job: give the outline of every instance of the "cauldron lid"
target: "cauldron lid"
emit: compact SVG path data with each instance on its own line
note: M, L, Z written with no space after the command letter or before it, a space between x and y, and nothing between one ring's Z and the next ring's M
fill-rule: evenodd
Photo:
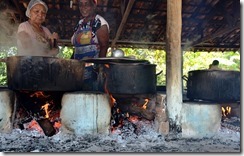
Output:
M103 64L118 63L144 63L142 64L147 63L145 64L150 63L146 60L140 60L127 57L120 57L122 58L114 57L103 57L101 58L86 58L82 59L82 61L92 63L99 64Z

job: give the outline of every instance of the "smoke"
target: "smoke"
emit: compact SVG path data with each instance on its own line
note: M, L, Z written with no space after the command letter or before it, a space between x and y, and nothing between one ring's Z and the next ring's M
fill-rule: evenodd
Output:
M183 47L182 48L183 52L184 51L190 50L193 46L192 44L196 41L200 39L201 37L201 35L196 35L192 38L194 39L189 40L189 39L186 40Z
M19 23L17 21L14 12L16 11L11 10L7 8L8 9L1 9L0 11L0 46L3 47L12 47L17 45L16 42L16 34L18 27ZM1 3L1 8L2 8L3 3L2 5Z

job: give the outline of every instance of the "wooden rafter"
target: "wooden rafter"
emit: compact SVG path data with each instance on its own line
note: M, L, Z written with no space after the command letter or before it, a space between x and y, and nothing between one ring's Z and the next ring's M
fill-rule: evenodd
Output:
M229 33L234 30L240 27L241 26L237 25L232 27L227 27L222 29L218 31L213 34L211 34L202 38L199 39L191 44L191 46L195 46L207 41L209 41L219 36Z
M159 48L165 50L166 36L166 25L169 21L166 20L167 12L167 0L98 0L97 13L104 17L108 21L110 29L109 39L110 38L109 44L110 48L127 47L133 48L138 47L143 47L155 49ZM240 1L236 0L230 0L226 1L218 0L193 0L182 0L182 25L182 42L181 44L183 48L204 49L214 49L226 47L226 50L231 49L232 45L236 50L240 44ZM70 38L73 32L73 29L79 19L80 14L77 5L77 0L73 0L73 7L70 9L70 0L42 0L46 2L49 8L45 24L51 31L57 32L60 36L60 45L72 46L70 43ZM6 13L7 21L11 24L15 24L26 20L25 11L30 0L0 0L2 13ZM9 27L1 27L4 29L9 29ZM2 41L0 41L0 45L2 45ZM232 31L229 29L236 29Z
M135 1L136 0L130 0L128 4L125 12L121 22L119 26L118 30L115 37L112 42L111 47L114 48L117 40L118 40L119 37L124 27L124 25L125 25L130 12L131 12L132 7Z
M210 24L208 23L212 20L214 13L215 15L217 11L218 12L221 8L222 10L221 0L220 0L212 10L207 14L205 16L204 20L199 20L197 26L194 28L196 28L191 34L195 35L198 34L200 35L203 36L203 31L207 24ZM207 6L205 7L211 8L210 4ZM192 36L190 36L190 33L188 38L192 38ZM200 31L200 34L199 33Z
M16 1L18 0L13 0L15 6L22 20L25 16L21 10L19 6L19 2Z

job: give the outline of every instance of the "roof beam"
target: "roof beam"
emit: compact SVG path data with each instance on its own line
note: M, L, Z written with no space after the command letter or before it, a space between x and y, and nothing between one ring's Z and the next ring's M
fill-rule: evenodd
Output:
M213 15L221 9L222 9L222 5L221 1L218 1L212 10L207 14L206 13L206 17L202 20L198 20L196 28L193 32L189 34L187 38L195 38L190 34L194 34L193 36L197 34L203 36L203 31L207 24L212 23L210 22L213 17ZM207 6L205 7L212 8L210 5L210 4ZM194 16L196 16L196 13L194 13Z
M19 2L18 2L15 0L13 0L15 7L16 7L21 19L20 20L24 18L25 17L19 6Z
M127 6L126 10L124 14L121 22L115 37L112 42L111 47L114 48L117 41L120 36L121 33L123 29L128 17L130 12L131 12L132 7L135 1L136 0L130 0Z
M241 28L239 27L241 26L237 25L232 27L227 27L222 29L218 31L213 34L207 35L209 36L202 37L199 39L195 41L191 44L191 46L195 46L200 44L204 42L206 42L215 38L221 35L223 35L229 33L234 30L238 28Z

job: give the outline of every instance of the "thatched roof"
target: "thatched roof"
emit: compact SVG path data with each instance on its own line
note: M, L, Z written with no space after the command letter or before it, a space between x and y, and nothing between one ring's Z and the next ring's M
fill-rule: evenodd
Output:
M182 0L182 48L185 50L199 51L197 50L212 51L233 51L240 50L240 1L236 0ZM155 49L165 49L166 41L167 5L167 0L98 0L98 13L104 17L108 22L110 26L110 43L112 47L152 48ZM46 24L50 29L59 33L62 45L70 45L70 39L73 33L74 28L79 19L80 15L77 2L79 0L44 0L48 5L49 9ZM0 7L1 9L12 23L18 23L26 20L25 11L29 0L0 0L1 4ZM69 2L72 1L72 6Z

